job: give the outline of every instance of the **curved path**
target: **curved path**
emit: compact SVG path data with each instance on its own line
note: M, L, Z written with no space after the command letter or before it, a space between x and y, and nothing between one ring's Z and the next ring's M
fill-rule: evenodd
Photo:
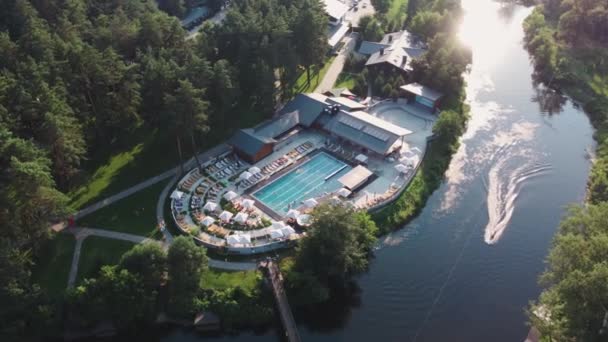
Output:
M74 234L76 242L70 270L68 278L68 288L74 287L78 271L79 260L83 241L90 236L96 236L113 239L128 241L135 243L162 243L162 242L143 236L132 234L112 231L103 229L84 227L70 227L63 232ZM213 268L235 271L245 271L257 269L257 263L253 262L232 262L213 259L209 258L209 266ZM168 247L168 243L164 243L164 247Z
M73 215L74 219L79 219L100 209L124 198L172 176L178 177L180 169L179 166L173 168L122 191L98 202L92 204L80 210ZM202 162L230 150L229 146L224 143L222 143L198 155L201 162ZM189 169L193 167L195 163L195 158L190 158L184 165L184 169Z

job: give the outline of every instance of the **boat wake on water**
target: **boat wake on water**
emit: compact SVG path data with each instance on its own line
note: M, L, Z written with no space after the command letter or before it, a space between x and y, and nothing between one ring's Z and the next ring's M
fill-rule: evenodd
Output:
M486 187L487 193L488 222L485 228L484 239L486 243L491 245L497 243L505 231L512 217L515 207L515 203L525 182L530 179L544 174L551 171L552 167L548 164L526 163L520 166L516 167L511 166L510 159L502 159L492 165L488 173Z

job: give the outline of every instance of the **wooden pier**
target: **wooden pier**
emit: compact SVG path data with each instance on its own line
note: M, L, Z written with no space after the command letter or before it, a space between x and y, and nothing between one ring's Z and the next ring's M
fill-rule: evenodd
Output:
M290 342L301 342L295 321L283 287L283 278L277 264L271 260L260 262L260 268L262 268L274 295L275 299L286 338Z

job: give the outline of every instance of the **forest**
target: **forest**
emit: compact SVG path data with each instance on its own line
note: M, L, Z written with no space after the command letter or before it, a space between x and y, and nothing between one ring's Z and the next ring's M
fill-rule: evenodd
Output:
M606 325L608 321L608 274L606 267L608 244L608 225L605 221L608 207L608 0L542 0L540 4L525 21L524 25L526 46L533 57L536 77L552 88L565 92L583 106L596 130L594 136L597 143L597 150L589 177L586 203L582 206L572 208L559 229L547 260L547 268L540 280L544 290L539 299L529 307L530 322L538 328L546 340L556 340L605 341L607 332Z
M38 325L47 324L56 313L54 304L44 289L32 279L32 269L49 236L49 226L72 212L67 193L88 179L86 167L98 158L123 147L126 141L143 132L158 132L175 146L172 150L181 155L182 144L192 145L192 150L207 139L209 127L227 134L243 114L263 113L267 117L272 115L277 103L292 96L292 84L300 73L324 61L326 50L325 36L326 16L318 1L275 0L233 1L223 26L208 26L194 39L188 40L177 18L160 11L153 0L132 1L118 0L89 1L81 0L5 0L0 3L0 300L0 330L13 332L30 331Z

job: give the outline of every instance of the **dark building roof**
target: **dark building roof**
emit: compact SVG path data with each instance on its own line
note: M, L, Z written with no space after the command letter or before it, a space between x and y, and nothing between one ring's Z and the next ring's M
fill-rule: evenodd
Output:
M327 96L314 93L309 94L299 94L292 100L284 106L279 113L282 115L289 113L296 112L298 116L298 122L304 126L309 127L318 117L327 105Z
M259 152L266 144L272 143L276 142L272 139L259 136L254 133L253 129L248 128L239 130L233 135L229 142L229 144L248 155L253 156Z
M400 138L411 133L411 131L378 118L364 112L351 112L341 111L336 115L325 125L325 129L341 137L349 140L372 151L381 154L385 154L389 153Z
M412 83L400 87L401 89L413 94L426 98L434 102L443 96L443 94L428 87L422 85L418 83Z
M358 52L370 56L365 66L387 63L402 70L411 71L411 61L418 58L426 52L424 45L407 31L400 31L386 34L379 43L363 41Z

